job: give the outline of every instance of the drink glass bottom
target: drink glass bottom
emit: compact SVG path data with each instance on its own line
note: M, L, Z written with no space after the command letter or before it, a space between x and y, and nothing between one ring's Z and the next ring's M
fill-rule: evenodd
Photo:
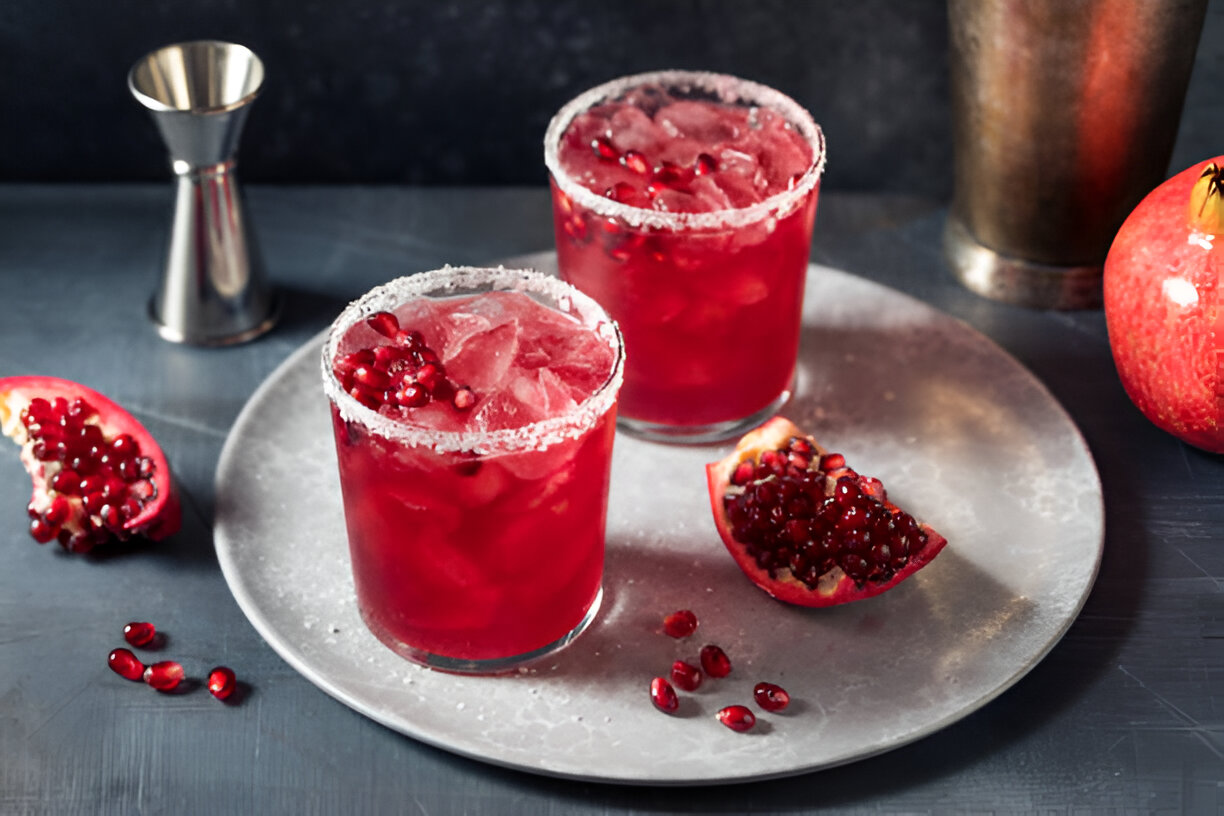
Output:
M467 659L435 654L406 644L385 630L378 622L361 610L362 617L370 631L384 644L402 657L432 669L450 673L472 675L492 675L509 673L533 661L556 653L572 642L587 629L596 617L602 603L603 591L601 586L587 612L575 627L561 637L546 645L522 654L488 659Z
M779 411L792 395L789 387L762 409L744 418L700 425L673 425L661 424L619 415L617 421L618 429L629 435L648 441L665 443L698 445L719 442L737 438L763 423Z

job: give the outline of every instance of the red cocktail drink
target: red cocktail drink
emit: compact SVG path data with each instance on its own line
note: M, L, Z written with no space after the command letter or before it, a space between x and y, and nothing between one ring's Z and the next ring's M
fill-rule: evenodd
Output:
M610 464L623 351L618 330L599 305L559 280L523 270L450 268L394 280L351 304L333 325L323 356L325 388L331 400L338 462L359 609L371 632L399 654L438 669L475 673L501 672L564 646L592 621L600 602Z
M736 435L773 413L788 397L797 358L803 292L824 153L823 133L799 105L773 89L728 76L672 71L623 78L584 93L556 114L545 137L545 159L551 175L558 261L562 277L600 302L617 321L625 337L627 364L619 411L622 425L645 436L660 439L711 440Z

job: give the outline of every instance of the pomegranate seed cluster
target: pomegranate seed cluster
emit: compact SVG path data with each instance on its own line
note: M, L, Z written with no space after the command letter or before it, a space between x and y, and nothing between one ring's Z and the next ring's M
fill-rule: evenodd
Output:
M913 517L888 503L881 482L848 469L843 456L832 452L816 458L816 450L808 440L793 436L784 448L763 452L757 461L745 460L735 469L723 503L734 538L743 545L759 566L773 577L785 570L812 589L822 578L838 568L860 586L867 582L886 582L926 545L927 536Z
M156 661L147 665L129 649L120 647L112 650L108 656L108 665L115 673L130 681L143 681L152 688L165 693L181 690L186 674L181 663L171 660ZM130 622L123 627L123 636L129 644L138 648L153 649L160 648L163 641L153 624L148 622ZM225 700L233 694L237 687L236 674L226 666L217 666L210 671L207 681L209 692L218 699Z
M83 553L112 538L126 539L130 536L123 526L139 514L158 493L153 461L141 453L139 443L129 434L121 433L110 439L98 423L96 410L84 399L57 397L52 401L36 396L21 413L19 418L31 442L30 452L46 469L49 501L36 506L32 501L28 508L31 536L41 544L55 540L68 551Z
M680 698L676 691L677 686L683 691L694 692L701 687L704 677L723 678L731 673L733 664L722 648L713 644L706 644L699 652L699 666L682 659L674 660L668 677L656 676L650 682L650 698L655 708L670 715L680 708ZM753 696L758 706L764 711L777 712L784 710L790 703L790 696L782 687L772 683L760 682L754 687ZM721 708L715 715L716 720L738 733L750 730L755 726L757 716L747 707L738 703ZM692 635L697 629L698 621L694 612L685 609L664 616L663 632L673 638L682 639Z
M456 410L467 411L473 407L477 399L469 387L456 385L448 379L439 355L426 344L420 332L401 328L395 315L384 311L368 316L366 324L390 342L364 348L337 358L333 365L333 372L344 390L358 402L375 411L385 407L419 408L433 401L449 401Z

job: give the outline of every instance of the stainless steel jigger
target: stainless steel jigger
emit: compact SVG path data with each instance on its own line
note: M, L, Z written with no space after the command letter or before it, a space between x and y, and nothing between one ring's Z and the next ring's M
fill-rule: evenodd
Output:
M279 302L266 284L263 266L245 210L235 172L235 157L245 118L265 79L262 61L245 46L217 41L198 41L169 45L144 56L129 71L128 86L135 98L150 110L166 144L176 178L176 199L172 230L164 274L148 308L161 336L169 341L201 345L224 345L245 342L272 328L279 314Z

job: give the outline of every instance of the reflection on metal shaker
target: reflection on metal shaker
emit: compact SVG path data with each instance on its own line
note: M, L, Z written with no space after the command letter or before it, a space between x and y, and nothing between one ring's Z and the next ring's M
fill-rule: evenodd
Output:
M967 288L994 299L1040 308L1087 308L1100 306L1102 264L1117 228L1142 197L1165 178L1208 0L948 0L955 173L954 196L944 236L945 252L956 275Z

